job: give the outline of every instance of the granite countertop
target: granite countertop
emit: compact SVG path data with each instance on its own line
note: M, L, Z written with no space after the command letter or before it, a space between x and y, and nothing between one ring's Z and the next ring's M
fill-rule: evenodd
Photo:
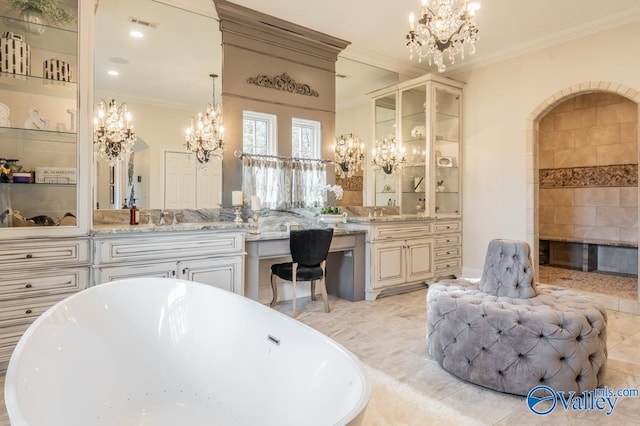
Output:
M392 222L404 222L419 221L432 220L432 217L421 214L401 214L397 215L387 215L371 217L365 216L347 216L347 222L358 223L369 223Z
M94 225L91 231L91 235L106 235L117 234L140 233L173 232L189 231L208 230L227 230L236 231L249 230L248 223L239 224L229 221L213 221L211 222L194 222L162 225L148 224L131 225L125 224L104 224Z
M238 224L228 221L216 221L214 222L203 222L185 223L162 225L154 225L142 224L138 225L118 224L110 224L94 225L91 234L97 236L130 234L147 233L170 232L199 231L238 231L246 233L245 240L250 241L275 240L280 239L288 239L288 235L286 231L266 228L261 230L260 234L251 234L249 224L247 223ZM333 231L335 235L343 235L363 233L367 231L351 229L337 228Z

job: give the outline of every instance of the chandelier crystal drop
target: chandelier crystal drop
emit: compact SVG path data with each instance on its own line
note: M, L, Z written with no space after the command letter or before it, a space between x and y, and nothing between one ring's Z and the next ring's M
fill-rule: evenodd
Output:
M363 155L364 145L357 135L351 133L349 134L340 135L336 140L335 153L335 169L342 179L345 177L351 178L359 170L363 170L364 153Z
M134 144L137 138L131 123L131 115L128 111L127 106L124 102L119 107L115 100L111 100L107 106L104 100L99 102L97 115L94 119L94 147L97 153L112 166L125 158L125 156L133 151Z
M381 141L376 141L376 147L373 151L373 158L372 163L374 168L383 170L386 174L390 174L395 171L405 163L404 148L399 148L394 137L393 136L388 139L384 139Z
M443 72L447 69L444 63L446 58L453 65L458 54L463 61L466 49L472 56L475 52L475 44L478 38L478 30L475 23L475 11L481 6L477 2L470 3L466 0L423 0L421 15L416 24L414 14L410 14L410 30L406 37L406 45L410 51L410 60L416 53L420 63L424 57L428 59L430 65L435 64L439 72Z
M190 127L186 129L185 147L187 152L194 153L200 167L204 169L208 167L211 158L221 158L223 153L224 146L223 139L222 111L220 106L215 102L215 79L219 76L215 74L210 74L213 80L213 92L212 103L208 105L204 114L199 113L197 120L191 119Z

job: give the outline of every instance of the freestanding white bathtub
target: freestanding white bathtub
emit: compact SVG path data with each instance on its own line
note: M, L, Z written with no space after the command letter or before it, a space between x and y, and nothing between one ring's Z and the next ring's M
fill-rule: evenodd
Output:
M48 310L31 325L18 343L8 366L5 385L5 400L11 424L15 426L166 425L313 425L356 424L361 420L370 395L370 382L357 358L331 339L297 321L244 297L206 285L182 280L158 278L139 278L98 285L69 297Z

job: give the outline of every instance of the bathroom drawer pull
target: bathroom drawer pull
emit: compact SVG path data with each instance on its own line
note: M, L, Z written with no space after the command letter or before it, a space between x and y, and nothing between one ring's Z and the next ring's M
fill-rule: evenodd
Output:
M26 284L25 287L26 288L32 288L32 284L28 283L30 284Z
M31 314L32 312L32 310L31 309L27 309L25 312L25 314Z
M176 271L174 270L171 271L171 276L175 277L176 275Z
M32 259L33 257L33 255L31 254L27 254L26 257L26 259Z

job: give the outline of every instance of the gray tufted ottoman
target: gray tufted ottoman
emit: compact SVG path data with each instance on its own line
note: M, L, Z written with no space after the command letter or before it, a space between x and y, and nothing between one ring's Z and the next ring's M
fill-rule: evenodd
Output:
M429 353L445 370L466 381L502 392L526 396L534 386L545 385L557 391L583 391L597 388L604 376L607 358L606 339L606 310L588 297L565 291L537 290L534 284L529 245L524 241L494 240L489 243L483 275L478 284L462 279L445 281L429 286L427 298L427 337Z

